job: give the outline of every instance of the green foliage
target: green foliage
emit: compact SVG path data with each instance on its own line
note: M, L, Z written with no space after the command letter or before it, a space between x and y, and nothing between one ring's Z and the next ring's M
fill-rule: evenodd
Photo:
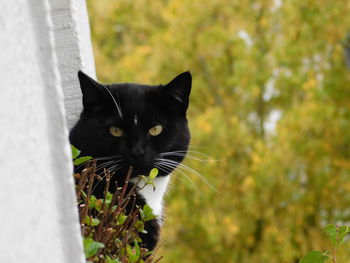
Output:
M150 207L146 204L143 208L143 210L140 210L141 219L144 221L148 221L153 219L157 217L154 214L153 216L153 211L151 207Z
M81 151L76 148L75 146L71 145L72 152L72 156L74 165L76 165L77 166L82 164L88 161L89 160L93 159L92 158L91 156L87 156L79 157L79 156L81 152Z
M328 255L323 253L319 251L311 251L299 262L302 263L324 263L328 261L329 260L329 256Z
M90 156L83 156L85 157L80 157L74 160L74 165L79 165L85 163L87 161L92 159L92 157Z
M149 176L149 180L153 181L156 177L157 176L159 171L158 170L157 168L153 168L150 173Z
M141 263L148 263L155 262L153 252L139 246L142 241L139 234L143 233L147 233L145 229L145 223L155 218L151 207L146 204L142 207L131 205L131 211L127 212L126 208L129 204L133 204L133 197L137 189L137 184L133 186L127 192L128 184L127 182L113 193L108 191L112 174L106 170L103 177L106 181L103 198L99 199L92 195L92 191L94 184L98 178L96 174L96 161L89 161L85 166L81 173L75 174L76 184L76 191L81 225L86 258L88 263L116 263L120 262ZM153 180L157 174L157 170L152 170L150 177L140 177L139 181L144 180L144 187L148 184L154 185ZM72 147L74 157L79 156L80 152ZM127 176L126 182L130 180L131 171L131 167Z
M255 0L153 1L107 0L89 1L88 5L91 21L94 51L99 79L106 82L137 82L154 84L165 83L177 74L189 69L193 76L193 87L188 117L192 134L192 145L202 148L191 148L191 157L185 163L208 179L219 192L212 191L199 177L181 169L174 173L174 181L166 203L166 218L163 228L164 239L162 250L166 262L197 262L284 263L297 262L308 251L315 249L323 251L330 245L323 231L324 225L329 222L347 223L350 219L350 150L350 85L349 72L345 64L342 44L350 25L350 6L348 0L297 1ZM337 255L339 262L349 262L350 248L344 247ZM190 182L182 173L190 177ZM207 159L203 154L212 156Z
M348 227L346 226L340 226L340 227L330 224L329 223L326 227L326 232L328 237L331 242L333 247L336 248L343 243L344 239L345 236L350 232Z
M75 159L80 155L81 151L76 148L75 146L71 145L72 155L73 161Z
M84 250L86 257L86 258L90 258L96 255L99 250L103 248L104 248L104 244L99 242L94 241L92 238L84 238L83 240Z
M344 238L350 231L349 227L345 226L340 226L336 225L328 224L325 229L327 235L331 243L332 247L332 254L331 254L327 251L323 253L319 251L314 251L308 252L300 262L301 263L318 263L331 262L335 263L338 261L337 260L336 256L338 247L344 242Z
M150 173L146 178L146 176L142 176L140 177L144 180L145 184L147 184L152 185L155 190L156 184L155 186L154 180L158 174L158 170L157 168L153 168Z

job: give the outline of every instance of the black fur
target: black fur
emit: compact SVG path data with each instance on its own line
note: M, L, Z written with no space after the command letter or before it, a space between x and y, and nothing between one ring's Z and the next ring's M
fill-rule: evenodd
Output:
M123 185L129 166L133 167L132 177L139 175L147 175L154 166L155 158L159 158L161 153L175 151L182 151L186 153L190 139L190 133L187 125L186 112L189 102L189 96L191 88L191 74L187 72L182 73L166 85L158 85L154 86L134 84L118 84L104 85L95 81L82 72L78 73L83 96L83 110L79 120L70 132L70 143L82 151L83 156L88 155L96 157L120 156L115 158L122 159L119 169L111 180L117 181L119 186ZM144 246L151 250L156 246L159 234L159 225L157 219L146 224L147 235L142 237ZM151 136L148 132L150 128L159 124L163 126L163 131L157 136ZM112 126L121 128L124 132L122 137L113 137L108 129ZM93 194L100 198L103 194L104 184L100 183L95 189ZM173 155L166 158L178 162L183 161L183 156ZM146 201L138 194L136 203L142 206ZM168 176L171 170L159 170L159 176ZM99 165L111 159L97 161ZM113 182L109 191L115 191ZM135 125L135 115L137 123Z

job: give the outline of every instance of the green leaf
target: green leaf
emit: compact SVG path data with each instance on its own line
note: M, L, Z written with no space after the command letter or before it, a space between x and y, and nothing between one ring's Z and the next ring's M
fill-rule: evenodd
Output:
M123 263L117 259L113 259L108 256L106 258L106 263Z
M328 237L331 242L333 247L335 247L337 243L337 229L335 225L329 224L325 227L326 233Z
M127 250L128 262L133 263L137 262L139 259L140 258L140 254L141 252L137 242L136 242L134 247L132 247L129 245L127 246Z
M99 242L94 241L92 238L84 238L83 241L84 249L86 257L86 258L90 258L97 254L98 251L102 248L104 248L104 244Z
M89 208L94 208L95 207L95 203L97 199L94 195L91 195L91 196L88 203L89 204Z
M94 208L99 212L100 212L102 208L103 200L101 199L97 199L94 204Z
M76 148L75 146L71 145L72 155L73 159L75 159L80 155L81 151Z
M337 247L338 246L344 242L344 238L349 232L349 227L345 226L342 226L338 227L334 225L330 224L326 226L326 233L329 238L331 242L333 247Z
M134 225L134 226L138 232L142 232L144 229L144 224L141 220L137 220Z
M139 209L140 217L141 215L141 220L144 221L145 216L146 218L145 214L142 209Z
M92 217L87 216L83 219L83 223L84 223L91 226L97 226L100 222L100 220L96 218L92 218Z
M91 218L91 225L93 226L97 226L100 222L100 220L96 218Z
M148 221L153 219L157 217L153 214L153 210L149 205L145 204L142 210L141 217L143 220L144 221Z
M74 165L78 165L82 164L91 159L93 158L90 156L83 156L85 157L80 157L74 160Z
M345 226L340 226L338 230L338 238L337 245L339 245L343 243L344 242L344 238L349 232L349 227Z
M127 218L127 216L125 215L119 215L119 217L117 216L118 217L117 224L119 225L123 225L125 222Z
M159 172L157 168L153 168L150 172L149 177L150 180L154 180L158 174Z
M301 259L300 263L323 263L327 262L330 258L326 253L323 253L319 251L310 251L312 252L308 252L303 259Z
M105 197L106 202L105 200L105 202L106 204L110 204L112 200L113 194L109 192L108 191Z

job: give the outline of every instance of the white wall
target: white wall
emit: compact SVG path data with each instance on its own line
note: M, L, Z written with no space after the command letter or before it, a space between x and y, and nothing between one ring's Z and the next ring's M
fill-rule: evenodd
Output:
M86 20L85 1L79 0L82 5L74 7L80 10L80 15L73 14L72 9L78 2L66 0L59 1L39 0L14 0L0 2L0 139L0 262L53 263L83 263L84 258L75 200L74 185L72 175L71 154L67 138L66 113L64 106L63 88L69 99L67 115L74 114L80 110L77 102L79 96L73 95L80 92L77 86L76 69L82 68L94 76L94 70L91 49L79 48L79 34L84 35L89 43L88 24L84 24L86 33L82 34L78 26L79 17L84 14ZM66 9L71 14L54 27L52 21ZM71 30L63 34L65 25L75 27L74 36L70 39ZM66 49L68 53L60 53Z
M94 60L93 58L88 17L87 13L85 0L50 0L51 14L54 27L54 35L56 48L56 52L59 63L59 71L63 88L65 100L65 107L67 111L67 119L68 127L72 128L74 124L77 120L82 109L80 88L77 76L78 69L80 69L94 78L96 77Z

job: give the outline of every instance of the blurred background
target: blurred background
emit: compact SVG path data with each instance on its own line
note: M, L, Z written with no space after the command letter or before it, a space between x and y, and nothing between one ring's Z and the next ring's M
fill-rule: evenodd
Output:
M200 161L188 158L184 163L208 179L210 186L196 174L184 171L176 173L166 199L166 217L159 254L164 256L163 263L230 262L250 263L265 262L273 263L296 262L309 250L331 248L323 229L327 223L347 224L350 220L350 50L349 34L350 26L350 0L204 0L200 1L180 0L98 0L88 0L88 5L98 79L103 82L136 82L148 84L165 84L182 71L190 70L193 76L193 86L188 117L192 133L191 156L206 160ZM350 248L343 248L338 255L339 262L350 262Z

